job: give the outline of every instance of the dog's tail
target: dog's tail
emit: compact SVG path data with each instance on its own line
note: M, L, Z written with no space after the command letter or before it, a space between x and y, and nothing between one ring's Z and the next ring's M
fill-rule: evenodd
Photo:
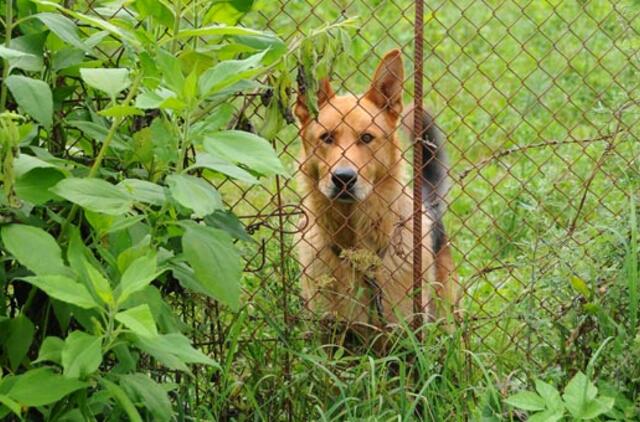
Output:
M436 124L432 116L427 111L423 111L421 118L422 122L423 131L420 137L423 151L422 180L423 178L423 201L426 208L432 215L436 221L440 221L447 207L446 196L450 188L448 176L448 162L444 147L444 137L441 131ZM417 137L414 124L415 115L414 110L410 110L403 118L403 126L410 136L414 143Z
M447 207L446 196L450 188L450 184L448 176L448 161L444 146L445 139L443 134L436 124L432 115L424 110L421 117L423 130L421 136L415 133L414 119L416 118L414 110L410 110L403 118L403 126L408 132L414 143L419 136L422 146L423 159L422 170L422 182L423 203L433 220L432 233L433 249L436 259L436 276L438 284L436 288L438 295L446 300L455 307L458 299L457 288L457 278L455 274L450 248L443 221L443 217Z

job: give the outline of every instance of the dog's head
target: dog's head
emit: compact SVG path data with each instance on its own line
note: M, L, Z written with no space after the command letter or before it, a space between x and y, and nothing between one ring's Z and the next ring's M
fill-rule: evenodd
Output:
M319 113L317 119L312 119L303 96L298 97L295 112L300 122L304 151L302 171L310 177L324 195L331 200L349 203L361 201L368 197L377 183L382 180L399 161L400 153L395 137L395 132L402 110L402 85L404 74L400 50L393 50L385 55L374 74L371 85L365 94L358 96L352 95L336 96L327 79L320 81L320 88L317 96Z

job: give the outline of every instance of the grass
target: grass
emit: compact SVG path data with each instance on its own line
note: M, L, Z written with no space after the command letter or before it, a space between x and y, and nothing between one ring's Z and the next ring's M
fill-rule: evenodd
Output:
M265 252L247 245L250 267L258 270L246 275L247 305L239 316L216 311L204 303L201 323L222 346L210 346L210 351L225 365L223 371L212 374L199 373L197 388L187 389L204 395L203 416L221 419L283 419L290 412L295 420L455 420L510 417L500 398L522 387L535 376L560 384L586 365L596 349L609 335L616 338L604 351L595 375L614 384L619 391L631 398L640 396L640 343L637 339L638 297L638 240L635 202L640 186L638 104L640 29L640 5L637 1L601 2L543 1L462 1L428 3L425 30L425 104L434 111L447 137L453 183L446 223L454 248L455 260L465 294L463 303L466 319L456 332L446 335L432 327L425 327L425 341L419 344L408 329L387 357L375 357L372 353L351 354L339 346L327 349L319 339L316 321L307 321L296 292L299 272L291 234L285 234L283 244L276 229L260 228L256 237L264 242ZM412 58L412 1L289 1L285 3L259 0L243 23L257 27L268 26L286 39L345 17L359 16L360 29L353 33L352 53L335 68L334 89L363 91L380 56L390 48L401 47L407 59ZM274 212L276 186L274 181L238 192L237 186L227 183L221 190L247 224L262 220L249 216ZM299 146L295 127L284 128L276 141L284 163L295 173ZM298 204L299 193L295 179L281 180L283 204ZM408 79L405 103L411 102L412 83ZM285 218L282 224L290 232L296 219ZM493 155L511 148L518 151L492 159ZM279 227L278 217L267 218L271 227ZM406 60L407 75L411 75L412 63ZM588 292L574 288L581 281ZM562 145L535 146L554 142Z

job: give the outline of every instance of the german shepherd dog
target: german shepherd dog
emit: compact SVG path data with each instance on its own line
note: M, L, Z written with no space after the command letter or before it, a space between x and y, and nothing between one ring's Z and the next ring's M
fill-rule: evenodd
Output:
M412 285L413 281L413 213L412 188L407 186L405 162L396 131L400 125L413 130L413 112L403 115L402 88L404 73L401 53L398 49L387 52L375 72L370 86L364 95L336 95L326 79L319 82L317 118L312 117L302 89L298 96L295 113L300 123L300 132L303 143L301 163L302 191L302 206L308 220L297 240L299 258L304 269L301 284L303 298L308 308L315 313L347 325L357 331L387 328L405 321L410 322L413 315ZM422 302L424 320L432 320L443 316L446 309L452 310L457 301L456 283L449 244L441 221L445 207L443 197L447 190L445 155L442 147L443 137L429 114L425 113L422 117L425 130L422 139L424 163L422 174L424 203L422 216L423 244L422 250L423 274Z

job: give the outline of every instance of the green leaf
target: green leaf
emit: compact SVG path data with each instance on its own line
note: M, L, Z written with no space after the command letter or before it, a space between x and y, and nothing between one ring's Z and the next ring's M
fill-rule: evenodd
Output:
M122 118L132 116L144 116L144 111L136 107L127 105L117 105L104 109L98 112L99 115L107 117L118 117Z
M611 397L599 397L594 399L587 403L581 415L581 419L594 419L608 412L614 407L615 399Z
M527 422L556 422L562 420L564 413L564 408L558 409L560 410L554 409L546 410L542 412L536 413L528 417Z
M81 308L88 309L99 307L85 286L66 276L58 275L43 275L41 276L25 277L23 280L37 287L45 292L48 296L61 301L72 304Z
M163 387L144 374L138 373L119 376L120 383L125 390L129 390L132 394L128 394L131 396L137 396L139 399L149 411L155 421L170 421L173 415L173 410L167 393Z
M137 10L139 19L143 19L148 16L152 16L155 20L166 28L173 29L174 22L175 18L173 10L164 0L135 0L133 4L134 8Z
M216 25L212 25L204 27L191 29L187 29L179 31L176 38L197 37L214 35L218 36L225 35L242 35L265 36L270 34L264 32L248 28L238 26Z
M6 395L25 406L31 407L42 406L59 401L70 393L89 386L89 384L75 379L71 379L55 373L49 368L37 368L16 377L16 381Z
M181 205L192 210L196 216L202 217L222 208L222 200L217 190L203 179L194 176L186 175L170 175L166 178L172 197Z
M71 202L75 203L86 209L96 212L111 215L121 215L127 213L130 209L133 202L132 198L122 191L104 180L92 178L68 178L59 182L51 191Z
M510 405L517 408L529 411L539 411L545 409L545 403L542 397L537 394L533 392L527 391L522 391L511 396L506 399L505 402Z
M102 361L101 338L86 333L81 331L74 331L65 338L65 345L61 353L61 359L65 377L70 378L82 378L92 374L97 371Z
M114 306L115 304L113 293L111 286L108 280L104 277L102 273L87 261L84 261L84 265L86 273L88 276L92 286L95 292L102 301L106 304L110 306Z
M83 132L85 135L98 142L103 143L108 134L109 130L104 126L90 121L76 120L66 121L71 126L76 128ZM127 146L124 140L120 136L116 134L113 139L111 146L112 149L117 150L126 150Z
M150 337L158 335L158 333L155 321L148 305L143 304L133 308L117 313L115 319L120 322L126 327L136 334L142 337Z
M3 345L6 351L12 371L16 370L22 362L26 355L32 343L35 330L34 324L25 316L21 314L15 318L9 320L7 324L8 330L6 338Z
M212 214L205 217L204 220L207 225L215 228L223 230L228 233L236 239L248 241L254 241L252 237L247 233L243 225L237 217L232 212L223 210L218 210Z
M52 124L53 106L53 99L51 91L48 84L41 80L33 79L28 77L16 75L12 75L6 78L6 85L17 103L23 110L46 128L50 128Z
M105 378L101 378L100 382L107 390L116 400L120 405L120 406L127 414L129 421L134 422L142 422L142 419L136 409L135 406L125 392L116 384L110 381Z
M284 175L288 175L272 146L267 140L258 136L247 132L235 130L228 130L215 133L207 136L204 142L204 147L206 151L225 160L246 165L251 169L265 175L277 174Z
M66 269L61 254L61 250L54 238L49 234L43 230L37 227L19 224L13 224L2 227L1 234L2 240L7 251L13 255L16 259L19 262L37 275L56 274L66 274Z
M161 71L164 79L168 86L173 92L177 94L182 92L185 80L180 61L172 54L166 50L160 49L157 53L157 64Z
M11 68L18 68L27 71L39 71L43 66L43 62L42 58L32 54L0 45L0 57L8 61Z
M550 409L555 409L563 407L562 400L559 392L556 388L549 384L541 380L537 379L535 381L536 390L546 403L546 407Z
M206 97L232 85L240 80L251 77L261 71L259 67L267 51L260 52L262 53L255 54L244 60L234 60L222 61L206 71L200 77L198 83L199 92L201 97Z
M198 363L218 367L220 366L213 360L191 346L190 341L183 334L173 333L172 334L160 335L152 337L143 337L137 336L135 343L139 349L151 355L166 366L170 368L184 371L188 371L187 363Z
M567 410L576 418L581 418L585 412L589 403L597 396L597 389L595 385L589 381L585 374L580 371L579 370L569 382L565 388L563 397Z
M128 194L127 195L132 198L137 202L147 203L153 205L162 206L166 201L166 196L163 187L157 184L143 180L137 179L125 179L116 186Z
M182 238L182 244L183 252L189 264L194 270L196 278L209 295L236 310L239 308L240 294L240 280L243 267L240 255L236 249L230 236L221 230L192 223L184 223L186 231Z
M81 39L78 34L76 25L72 20L59 13L40 13L32 16L39 20L61 39L71 45L78 48L89 52L90 50Z
M36 168L23 175L16 178L15 187L16 194L23 200L38 205L44 204L49 201L60 198L49 190L65 177L63 173L56 169L52 168Z
M53 336L48 336L43 341L39 351L38 357L33 363L37 363L45 361L50 361L61 365L62 357L62 351L65 346L65 342L61 338Z
M124 272L117 290L118 296L118 304L124 303L129 296L134 293L141 290L157 278L159 274L156 270L156 258L155 254L151 254L138 258L130 264Z
M584 297L588 299L589 298L591 297L591 292L587 285L585 281L579 277L575 276L570 277L570 282L573 288Z
M252 174L228 161L207 153L198 153L196 157L196 163L190 167L190 169L197 168L205 168L231 177L244 182L252 184L255 184L259 182Z
M5 406L18 417L21 417L21 408L20 404L8 397L8 396L0 394L0 404ZM1 406L0 409L1 411Z
M115 99L116 95L130 86L131 82L129 75L129 70L124 68L80 68L80 74L84 82L90 86L106 93L113 99Z

